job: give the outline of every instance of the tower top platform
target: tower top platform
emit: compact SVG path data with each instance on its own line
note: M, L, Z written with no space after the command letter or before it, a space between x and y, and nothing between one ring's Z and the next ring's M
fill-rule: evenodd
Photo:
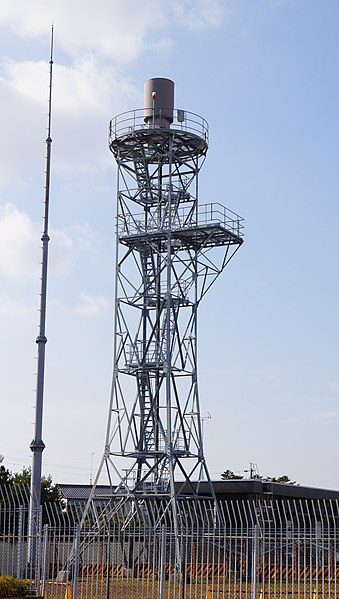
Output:
M208 123L204 118L194 113L179 109L173 109L173 119L171 123L162 118L162 112L169 113L167 108L160 109L142 108L125 112L116 116L110 121L109 134L109 147L113 153L128 151L137 142L142 145L163 144L164 138L173 137L174 151L182 157L186 155L205 155L208 148Z

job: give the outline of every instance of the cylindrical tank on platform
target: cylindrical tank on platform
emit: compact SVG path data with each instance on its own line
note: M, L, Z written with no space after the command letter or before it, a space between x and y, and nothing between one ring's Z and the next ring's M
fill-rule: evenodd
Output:
M144 115L144 121L150 125L148 126L163 127L168 127L173 121L174 99L174 83L172 80L164 78L151 78L153 79L146 80L144 86L144 106L145 110Z

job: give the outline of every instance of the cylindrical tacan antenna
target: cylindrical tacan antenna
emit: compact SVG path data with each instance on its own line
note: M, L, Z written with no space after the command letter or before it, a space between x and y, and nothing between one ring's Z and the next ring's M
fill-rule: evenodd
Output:
M143 120L151 126L160 127L168 127L173 121L174 99L174 83L172 80L164 78L151 78L153 79L146 80L144 86L144 105L145 111Z
M34 575L37 553L37 533L39 529L40 504L41 500L42 455L45 445L42 439L43 406L44 388L45 350L47 341L46 334L47 269L48 265L48 244L49 240L48 229L50 189L51 163L51 146L52 142L51 133L52 96L53 55L54 29L52 24L49 81L48 120L46 146L46 162L44 208L44 220L43 233L41 238L42 244L42 256L39 333L36 340L38 346L37 367L37 380L35 414L35 434L30 446L32 453L32 463L29 518L29 538L28 563L32 574Z

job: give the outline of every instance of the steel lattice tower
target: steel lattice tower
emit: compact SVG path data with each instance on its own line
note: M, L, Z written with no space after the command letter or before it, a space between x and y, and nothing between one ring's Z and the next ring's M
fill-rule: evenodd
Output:
M197 318L200 301L243 242L241 218L218 203L200 204L198 200L198 175L208 150L208 125L204 119L186 111L174 109L174 85L171 80L158 78L145 81L145 108L121 114L110 122L109 146L118 166L117 194L114 344L114 372L104 460L115 493L131 497L155 495L179 496L183 491L197 493L197 486L191 482L210 478L204 458L197 371Z

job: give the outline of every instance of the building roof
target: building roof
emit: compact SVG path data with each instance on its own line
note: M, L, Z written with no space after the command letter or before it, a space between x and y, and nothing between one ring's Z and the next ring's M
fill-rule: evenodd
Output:
M92 485L80 484L66 484L58 483L58 487L64 499L71 502L78 501L87 501L89 498ZM111 497L112 491L111 487L108 485L98 485L95 490L95 498L98 500L107 500Z
M281 483L276 483L259 479L251 479L246 480L225 480L212 481L213 487L218 499L249 499L253 498L296 499L306 499L339 500L339 491ZM92 485L66 484L59 483L58 486L63 497L69 502L84 501L88 500ZM95 492L95 499L99 501L102 500L108 500L112 494L112 488L108 485L97 485ZM199 483L199 494L204 495L208 494L208 488L209 484L206 480ZM191 487L186 491L184 487L183 491L186 495L191 495ZM197 485L194 481L191 486Z
M213 481L212 484L217 497L227 499L249 498L256 497L280 499L286 498L295 499L322 499L339 500L339 491L335 490L322 489L285 483L279 483L268 481L261 479L250 479L246 480L227 480ZM199 486L203 494L205 484L207 486L208 482L202 482Z

